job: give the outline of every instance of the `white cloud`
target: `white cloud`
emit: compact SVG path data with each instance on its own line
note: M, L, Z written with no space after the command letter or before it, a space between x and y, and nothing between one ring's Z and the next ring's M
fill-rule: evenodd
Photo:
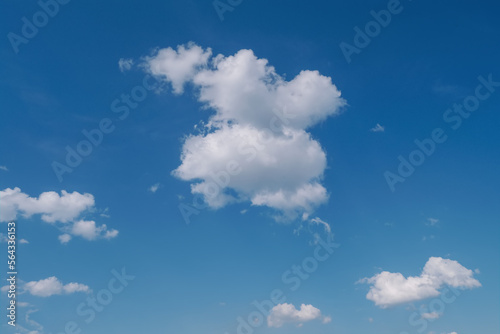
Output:
M329 239L333 239L333 235L330 224L322 220L321 218L317 217L311 219L307 213L302 214L302 223L294 230L294 234L299 235L306 226L308 232L312 235L314 239L313 243L317 245L322 238L321 235L325 235Z
M269 327L281 327L287 323L298 323L300 327L303 322L311 321L317 319L322 319L322 323L327 323L331 322L331 317L326 317L322 316L321 311L313 306L309 305L301 304L300 309L296 309L294 305L285 303L276 305L272 308L268 317L267 322Z
M436 312L431 312L429 313L425 313L421 314L421 317L424 319L437 319L443 314Z
M162 77L167 81L171 83L173 88L173 92L177 94L183 93L185 83L193 78L200 66L206 65L211 54L211 49L204 50L200 47L191 43L186 46L182 45L178 46L177 51L169 47L164 49L159 50L155 56L146 58L148 69L153 75Z
M32 295L40 297L48 297L53 295L70 294L77 292L81 292L90 293L90 288L84 284L76 283L69 283L64 286L60 280L53 276L39 281L33 281L29 282L24 285L24 289L28 291Z
M482 286L480 282L473 278L474 272L464 267L456 261L440 258L442 257L431 257L427 262L420 276L409 277L407 278L400 273L393 273L384 271L370 278L363 279L359 282L371 284L370 289L366 297L380 307L385 308L399 304L412 302L440 295L440 289L445 285L463 289L470 289Z
M94 206L94 199L93 195L87 193L81 194L77 192L69 193L64 190L61 191L61 195L53 191L45 192L41 193L38 198L30 196L20 191L22 190L17 187L13 189L8 188L0 191L0 221L4 222L16 219L18 213L26 217L29 217L35 214L41 214L43 221L51 223L58 221L64 223L72 220L79 216L80 214Z
M50 223L63 223L61 230L66 233L59 236L59 241L64 244L71 240L71 235L76 236L80 236L88 240L94 240L99 238L110 239L118 236L118 231L114 229L109 230L105 224L97 226L95 222L81 219L77 220L84 212L93 211L95 203L93 195L88 193L82 194L77 192L69 193L64 190L61 191L61 195L52 191L42 193L37 197L31 197L17 188L12 189L8 188L4 190L0 191L0 222L10 221L16 219L19 214L25 217L30 217L36 214L40 214L43 221ZM28 243L25 239L21 239L19 243Z
M60 235L58 238L61 243L62 244L66 244L72 239L71 235L67 234L62 234L64 235Z
M369 130L372 132L383 132L385 131L385 127L381 125L378 122L374 127Z
M133 64L134 63L132 59L121 58L120 60L119 58L118 64L120 71L123 72L130 70L132 68Z
M160 187L160 183L157 183L153 185L148 188L149 191L153 193L157 193L156 192Z
M316 71L302 71L289 82L279 75L266 59L258 59L251 50L241 50L232 56L211 56L211 50L202 48L191 43L187 47L179 46L177 51L170 48L159 50L157 54L146 59L146 66L150 72L171 82L175 93L182 93L185 82L190 82L197 91L197 97L204 107L215 111L201 130L201 134L188 136L183 144L181 156L181 164L172 174L183 180L192 182L191 192L202 196L210 207L219 208L233 202L248 201L257 206L265 206L281 211L287 218L293 218L305 212L312 212L316 206L326 202L328 198L327 192L320 182L326 167L326 155L321 146L306 130L330 116L337 115L345 102L329 77L323 76Z
M75 236L80 236L86 239L91 241L100 238L110 239L115 237L118 235L118 231L114 229L108 231L106 224L99 226L96 225L95 221L89 221L81 220L74 223L71 230L71 234ZM60 238L61 242L63 242L61 239L62 235Z
M0 170L9 171L7 167L2 165L1 167L0 165Z
M329 234L327 235L331 234L331 227L329 224L318 217L314 217L316 218L310 219L310 224L316 225L323 226L325 233Z
M22 244L29 244L29 241L25 239L24 240L23 238L19 240L19 243Z

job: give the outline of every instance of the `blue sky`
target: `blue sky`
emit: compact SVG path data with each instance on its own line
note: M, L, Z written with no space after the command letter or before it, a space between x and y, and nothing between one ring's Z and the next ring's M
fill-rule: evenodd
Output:
M143 333L353 333L498 334L499 314L498 190L500 81L498 43L500 33L497 2L363 1L219 1L207 1L78 1L60 2L32 36L24 24L45 18L37 1L3 3L0 92L3 101L0 148L0 234L7 235L7 221L17 219L18 326L13 330L2 313L0 324L6 333ZM67 146L74 150L86 138L82 132L101 129L91 153L58 178L53 162L66 166ZM238 169L216 197L209 197L208 183L231 159L239 162ZM276 288L285 295L260 322L240 327L239 317L252 320L258 310L251 302L268 300ZM113 298L91 319L76 309L90 298ZM294 291L289 270L308 262L318 264ZM250 145L271 127L271 139L251 156L236 152L239 144ZM337 246L325 261L318 261L314 252L331 238ZM385 27L371 23L382 9L392 18ZM356 27L366 34L366 27L380 27L361 44ZM292 117L268 126L276 113L291 111ZM450 285L460 293L447 303ZM412 160L418 162L408 174L400 175ZM8 304L7 293L0 294L3 313ZM428 155L414 141L430 144ZM464 102L472 110L452 111ZM206 201L202 208L193 206L193 199ZM346 56L345 44L358 50ZM124 102L129 94L141 101ZM6 242L0 245L6 262Z

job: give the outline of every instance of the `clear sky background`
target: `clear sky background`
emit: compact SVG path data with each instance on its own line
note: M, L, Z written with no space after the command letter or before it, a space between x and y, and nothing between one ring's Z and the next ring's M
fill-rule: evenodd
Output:
M2 282L7 270L6 221L16 218L18 227L18 328L7 326L5 290L0 296L2 333L62 333L71 321L84 333L180 333L237 334L240 316L245 319L257 309L251 303L268 299L273 289L281 289L287 297L263 322L240 333L296 334L422 333L495 334L499 332L499 164L500 124L499 7L496 1L401 1L390 22L363 45L355 42L356 31L375 19L369 11L380 12L395 4L391 1L244 1L219 2L232 9L219 14L212 1L72 1L61 5L37 32L23 38L24 16L30 23L42 7L35 1L3 1L1 38L0 217ZM212 92L204 74L217 72L216 61L254 74L260 62L230 58L245 49L274 67L274 81L265 82L270 91L308 71L312 83L328 77L323 86L298 85L295 96L307 91L311 99L279 101L306 114L318 110L309 125L292 128L292 133L305 135L302 149L299 140L265 146L262 166L245 165L242 174L230 180L251 180L248 185L224 189L235 199L194 210L192 185L204 180L197 168L217 171L215 165L232 157L225 148L247 134L238 125L261 129L270 114L264 99L252 94L249 76L230 78L221 74ZM111 119L113 129L78 165L59 179L53 169L54 161L65 164L68 146L74 149L85 137L81 131L97 129L103 119ZM338 248L293 291L282 275L314 254L319 239L326 240L331 234ZM88 322L75 309L103 290L122 268L135 278ZM399 156L407 159L437 128L447 136L403 182L387 183L387 171L398 176ZM130 94L147 76L153 84L155 75L161 83L124 116L111 105L124 94ZM306 199L270 197L268 190L293 191L302 177L320 193ZM188 150L186 138L206 140L215 133L223 135L228 134L204 156L204 150ZM205 60L185 69L179 44L207 55ZM466 118L446 110L465 101L480 102ZM442 304L443 292L451 284L461 292L453 302ZM168 49L179 63L158 57L158 51ZM226 125L204 126L218 115ZM193 210L187 225L179 207ZM187 168L182 177L171 173L181 165ZM223 109L228 100L236 100L236 109ZM235 111L239 116L233 119L220 115ZM345 44L357 50L346 57ZM258 120L242 121L255 113ZM177 81L184 92L174 90ZM155 59L163 66L152 68Z

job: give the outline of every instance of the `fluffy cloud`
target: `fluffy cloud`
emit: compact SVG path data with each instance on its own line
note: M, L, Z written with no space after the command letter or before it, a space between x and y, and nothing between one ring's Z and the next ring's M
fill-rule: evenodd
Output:
M83 212L94 206L95 203L93 195L87 193L81 194L77 192L69 193L64 190L61 191L61 195L52 191L41 193L38 198L30 196L22 192L20 188L17 187L13 189L8 188L0 191L0 221L4 222L16 219L18 213L26 217L29 217L35 214L41 214L43 221L51 223L58 221L65 222L71 221L77 217Z
M331 322L331 318L322 316L321 311L313 306L309 305L301 304L300 309L296 309L294 305L285 303L276 305L272 308L268 317L267 322L269 327L280 327L287 323L296 323L300 325L304 322L311 321L317 319L322 319L322 323L327 323Z
M181 164L172 174L183 180L192 182L191 188L192 194L200 194L211 208L220 208L232 202L249 201L254 205L270 207L283 213L288 217L295 217L299 214L312 211L328 199L327 190L320 184L326 165L326 155L321 146L306 130L330 116L337 115L345 104L339 91L329 77L323 76L316 71L302 71L289 82L279 75L266 59L258 59L251 50L241 50L232 56L211 56L211 52L191 43L186 46L179 46L177 51L170 48L160 50L153 56L146 58L145 65L149 72L171 83L174 93L181 93L185 84L190 82L197 91L197 98L204 108L214 110L208 123L202 126L200 134L188 136L184 142L181 155Z
M61 195L52 191L42 193L37 197L32 197L22 192L21 189L17 187L13 189L8 188L0 191L0 222L15 220L19 214L25 217L30 217L36 214L40 214L43 221L50 223L63 223L61 229L66 233L58 237L62 244L70 241L71 235L76 236L80 236L88 240L94 240L98 238L110 239L117 236L118 231L113 229L108 230L106 225L97 226L94 221L77 220L83 213L94 209L95 201L93 195L87 193L81 194L77 192L69 193L64 190L61 191ZM23 238L20 243L26 242Z
M440 295L440 290L443 286L448 285L457 288L470 289L482 286L479 281L473 278L474 272L464 267L456 261L440 258L442 257L431 257L427 262L420 276L410 277L406 278L400 273L393 273L384 271L370 278L366 278L360 281L371 285L370 289L366 297L380 307L385 308L399 304L412 302Z
M68 234L62 234L64 235L60 235L58 238L62 245L63 244L67 244L72 238L72 236Z
M29 282L24 285L24 289L28 291L32 295L40 297L48 297L53 295L70 294L78 292L90 293L90 288L84 284L76 283L69 283L65 285L54 276L38 281L33 281Z
M114 229L108 230L106 225L104 224L100 226L96 225L95 221L89 221L81 220L74 223L71 230L71 233L76 236L80 236L88 240L96 240L97 238L101 238L110 239L115 237L118 235L118 231ZM64 243L62 239L61 242Z
M211 54L211 49L204 50L200 47L191 43L187 47L183 46L179 46L177 51L169 47L164 49L159 50L155 56L146 58L148 69L153 75L161 76L167 81L171 83L173 88L174 93L179 94L183 93L184 89L184 85L187 81L191 80L200 66L206 65Z

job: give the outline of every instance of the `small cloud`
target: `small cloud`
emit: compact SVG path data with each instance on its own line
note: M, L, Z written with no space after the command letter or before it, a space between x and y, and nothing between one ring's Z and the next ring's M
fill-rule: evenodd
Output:
M95 240L101 238L107 239L111 239L117 236L119 232L115 229L108 230L106 224L102 224L100 227L96 225L95 221L89 221L81 220L74 223L70 233L74 236L80 236L85 239L90 241Z
M443 314L436 312L432 312L428 313L425 313L421 314L421 317L424 319L438 319Z
M328 235L331 234L331 228L329 224L318 217L312 219L310 219L309 223L313 225L316 225L323 226L324 230Z
M374 319L370 317L369 319L368 317L368 321L371 323L373 323Z
M20 239L19 242L21 244L29 244L29 241L25 239Z
M246 209L241 210L240 212L242 215L246 213L248 210Z
M53 276L39 281L32 281L25 284L24 287L31 295L41 297L49 297L53 295L70 294L80 292L90 293L91 291L89 287L83 284L77 283L72 282L65 285L57 278Z
M387 222L383 224L385 225L383 226L393 227L394 225L395 224L391 222Z
M456 261L439 257L431 257L425 265L420 276L414 276L406 277L402 274L398 272L393 272L383 271L369 278L362 279L357 283L366 283L371 285L371 286L366 298L374 302L376 306L383 308L391 307L396 305L410 303L428 298L437 297L442 294L442 288L449 285L455 288L464 289L471 289L481 287L481 283L473 277L475 273L471 270L466 268Z
M71 235L67 234L63 234L58 237L59 241L63 244L67 244L72 238Z
M219 305L222 306L226 306L226 303L224 302L219 302Z
M439 223L439 219L433 218L428 218L426 222L426 225L430 226L434 226L438 224Z
M153 193L157 193L156 192L160 187L161 186L160 183L157 183L148 188L149 191Z
M106 218L110 218L111 216L109 214L109 209L107 206L100 214L100 216Z
M300 308L296 309L294 305L285 303L283 304L278 304L272 308L268 317L267 320L268 327L274 327L278 328L282 326L287 323L296 323L300 326L305 322L311 321L316 319L320 319L323 323L327 323L331 321L331 317L326 317L322 315L320 310L311 305L301 304Z
M431 240L435 238L435 235L431 235L427 236L423 236L422 238L422 241L426 241Z
M5 166L0 166L0 170L9 171L7 167Z
M385 127L381 125L378 122L374 127L369 130L372 132L383 132L385 131Z
M119 58L118 64L120 71L123 72L130 70L133 64L134 63L132 59L121 58L120 60Z

